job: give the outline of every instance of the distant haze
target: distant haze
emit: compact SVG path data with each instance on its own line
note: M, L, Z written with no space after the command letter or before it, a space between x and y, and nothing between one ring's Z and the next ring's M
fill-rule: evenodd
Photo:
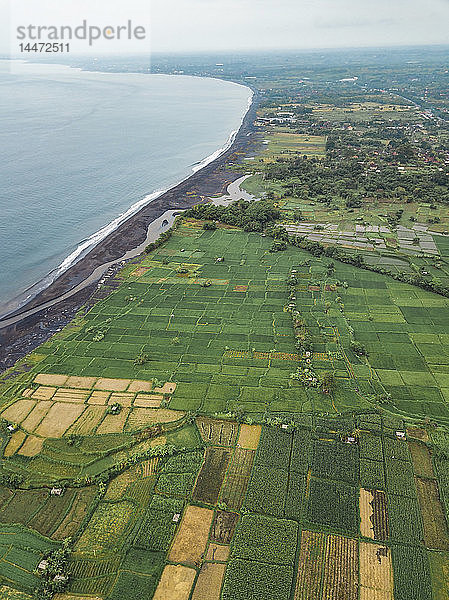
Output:
M17 17L23 22L54 24L75 24L86 18L93 22L113 25L127 18L151 28L151 40L145 46L135 40L125 44L113 41L99 42L93 51L117 53L154 51L163 52L247 50L406 45L448 44L449 0L331 0L90 0L0 0L0 52L16 50L15 30ZM11 7L12 23L9 25L8 6ZM93 52L88 47L85 52Z

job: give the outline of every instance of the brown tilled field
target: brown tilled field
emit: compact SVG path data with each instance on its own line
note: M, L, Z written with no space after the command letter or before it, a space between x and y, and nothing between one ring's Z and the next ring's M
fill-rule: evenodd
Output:
M42 420L49 410L53 403L52 401L39 401L36 405L24 420L21 425L24 429L32 433Z
M220 600L220 595L222 583L226 567L226 564L208 563L204 563L200 571L193 593L192 600Z
M33 435L28 435L28 436L24 443L18 452L18 454L23 456L32 457L36 456L41 450L43 446L44 439Z
M360 488L360 517L361 521L360 525L360 529L362 536L373 539L384 541L388 540L388 528L387 505L386 497L384 491L371 490L367 490Z
M34 382L40 384L44 385L57 386L63 386L66 382L69 376L65 375L48 374L42 373L44 374L39 374L35 377Z
M67 433L71 434L86 435L93 433L103 417L105 410L104 406L89 405L77 420L69 429Z
M228 544L231 542L237 523L239 516L238 514L220 510L216 512L211 531L211 539L222 544Z
M26 436L25 432L19 431L15 431L12 435L5 449L4 454L5 457L9 457L13 455L20 447L24 441Z
M213 445L222 446L234 446L238 429L238 423L201 417L196 420L198 428L203 439L209 442Z
M58 389L55 387L39 386L35 392L33 393L31 397L35 400L48 400L52 398Z
M122 432L129 414L130 409L124 407L118 415L111 414L107 414L96 430L96 434L118 433Z
M75 422L85 409L85 405L79 404L71 404L63 402L57 402L51 406L46 415L35 431L35 433L43 437L61 437L71 425Z
M376 544L360 542L360 598L364 600L372 599L379 600L393 600L393 576L391 560L391 554L389 548Z
M360 510L360 527L361 535L368 538L374 539L373 518L373 508L372 504L373 498L373 492L362 488L360 490L360 498L359 502Z
M75 534L82 522L86 514L91 503L94 499L98 491L96 485L77 491L73 502L68 512L51 536L53 539L62 540Z
M208 509L195 506L188 506L185 511L180 525L177 531L169 556L170 562L178 562L189 563L194 565L200 562L202 556L206 548L210 529L213 517L213 511Z
M327 540L324 570L322 600L358 600L358 544L357 540L335 535L329 535Z
M155 593L153 600L188 600L196 574L196 570L180 565L167 565L164 569Z
M251 425L241 424L237 445L243 448L251 450L256 450L258 446L259 441L262 429L261 425Z
M34 400L28 399L20 399L15 402L1 413L1 417L4 419L14 423L21 423L34 407L36 403Z
M237 447L234 452L220 493L220 500L226 504L230 510L239 510L243 502L248 483L255 454L255 450L249 450Z
M43 507L32 517L31 521L29 521L28 526L37 531L43 535L48 537L57 527L64 517L77 491L73 489L67 489L62 496L49 496L49 497Z
M320 533L307 531L303 531L301 535L301 540L299 561L295 595L295 600L321 600L321 578L324 561L325 543L325 533Z
M230 546L226 545L218 544L210 541L208 548L206 556L206 560L212 562L225 562L228 560L230 551Z

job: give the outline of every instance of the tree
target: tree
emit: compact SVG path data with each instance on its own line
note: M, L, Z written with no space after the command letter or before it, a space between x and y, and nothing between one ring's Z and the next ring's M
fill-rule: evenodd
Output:
M328 393L334 390L336 385L336 381L334 372L326 371L321 375L320 380L320 387L323 392L324 393Z

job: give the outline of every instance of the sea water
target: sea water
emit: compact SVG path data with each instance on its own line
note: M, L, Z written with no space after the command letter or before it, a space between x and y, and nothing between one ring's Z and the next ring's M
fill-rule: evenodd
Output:
M228 147L240 126L252 98L249 88L217 79L145 74L88 72L59 65L0 61L0 315L22 304L71 265L139 208L202 167Z

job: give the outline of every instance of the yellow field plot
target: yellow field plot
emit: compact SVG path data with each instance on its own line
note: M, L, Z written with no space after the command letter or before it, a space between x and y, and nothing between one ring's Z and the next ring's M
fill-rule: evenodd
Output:
M85 405L79 404L74 404L59 402L53 404L49 411L35 431L35 433L44 437L61 437L70 426L75 422L85 409Z
M110 405L117 403L123 406L130 407L134 398L134 394L132 393L120 393L116 392L111 394L111 396L108 402L109 406Z
M94 388L109 391L125 391L130 383L130 379L117 379L105 378L101 378L96 381Z
M176 421L182 418L185 413L181 411L175 411L168 409L134 408L129 417L126 427L126 431L131 431L157 423L166 423Z
M152 381L149 381L133 380L129 386L128 391L131 392L151 392L153 383Z
M62 594L57 594L53 596L53 600L103 600L102 598L95 596L76 595L68 593L60 593ZM30 599L31 600L31 597L29 597Z
M45 416L52 405L53 401L49 400L47 401L39 401L36 405L21 424L23 428L32 433Z
M159 408L164 396L158 395L138 394L135 399L133 404L135 407L148 408Z
M393 579L390 549L385 546L364 542L360 542L360 598L363 600L393 600Z
M54 401L64 402L79 403L84 403L91 392L88 390L78 390L67 388L59 388L55 395L53 397Z
M241 424L237 445L243 448L253 450L257 449L262 429L260 425L251 425Z
M180 525L177 531L169 556L170 562L182 562L194 564L200 560L205 550L214 514L212 510L195 506L187 506Z
M202 567L197 580L192 598L192 600L220 600L220 595L222 583L226 567L225 564L204 563Z
M373 494L369 491L362 488L360 490L360 500L359 504L360 508L360 520L361 518L360 528L361 534L365 537L369 538L374 539L373 516L373 508L371 503L373 502Z
M103 421L102 421L97 429L96 434L118 433L122 432L129 414L130 409L124 407L120 413L116 415L110 414L106 415Z
M150 447L154 448L153 447L165 445L167 441L167 438L164 436L160 436L156 438L151 440L150 441Z
M65 386L71 388L75 388L88 389L92 388L98 378L94 377L88 377L74 376L70 376L65 383Z
M67 375L45 374L39 374L35 377L34 382L44 385L57 386L57 387L62 386L66 383L68 377Z
M57 389L57 388L53 387L43 386L39 386L36 391L32 394L32 398L36 400L48 400L53 397Z
M88 404L97 405L106 405L108 401L110 394L110 392L98 391L94 391L88 399Z
M71 434L86 435L91 434L95 429L103 417L105 410L106 409L102 406L91 405L86 407L82 414L72 426L68 429L67 433Z
M196 570L180 565L167 565L164 569L160 580L152 600L188 600L196 574Z
M206 560L213 562L226 562L228 559L230 551L230 545L222 545L214 543L210 543L207 551Z
M316 136L304 134L299 134L288 132L281 132L277 131L270 136L269 140L268 151L273 157L285 154L294 153L304 154L310 156L325 156L325 150L326 136Z
M18 452L19 455L30 457L33 457L39 454L42 449L43 444L45 439L37 437L33 435L29 435L22 446Z
M5 449L4 454L5 457L9 457L13 455L22 444L26 436L25 432L19 431L15 431L12 435Z
M100 503L89 522L86 528L75 546L76 551L89 553L93 554L106 548L116 549L122 536L125 532L136 510L135 504L125 501L115 503Z
M121 499L123 495L129 484L139 479L136 466L135 466L123 472L116 477L111 480L107 488L105 496L105 500L112 500L112 501Z
M10 421L14 423L21 423L29 413L35 406L36 402L30 399L20 399L10 406L4 410L1 414L2 418L6 420Z
M33 597L29 595L6 586L0 586L0 598L3 600L33 600ZM66 599L58 599L61 600L66 600ZM67 600L71 600L72 599L67 599ZM80 598L77 599L80 600Z
M29 398L33 394L35 390L32 388L26 388L26 389L22 391L21 395L24 397L28 397Z
M167 382L161 387L156 387L153 391L157 394L172 394L175 392L177 384L172 382Z
M159 459L156 457L152 458L152 459L142 462L139 466L140 471L139 471L142 478L145 478L154 474L156 471Z

